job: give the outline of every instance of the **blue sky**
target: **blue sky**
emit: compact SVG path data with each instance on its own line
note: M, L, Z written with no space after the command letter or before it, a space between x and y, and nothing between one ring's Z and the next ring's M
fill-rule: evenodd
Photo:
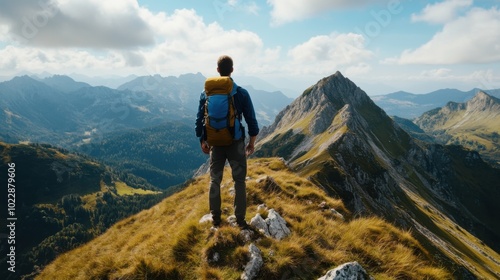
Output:
M402 90L414 93L424 93L443 88L471 89L477 87L485 89L500 88L500 0L442 0L438 1L400 0L220 0L206 1L194 0L172 1L137 0L22 0L18 1L0 0L0 76L3 80L22 73L74 74L103 77L158 74L166 76L200 72L206 76L216 75L216 58L222 54L231 55L235 62L234 78L246 82L255 77L280 88L288 88L287 94L295 96L320 79L339 71L371 95L383 94Z

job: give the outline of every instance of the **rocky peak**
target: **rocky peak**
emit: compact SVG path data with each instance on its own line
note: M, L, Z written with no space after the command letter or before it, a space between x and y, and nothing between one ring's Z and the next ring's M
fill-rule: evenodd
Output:
M350 104L355 106L360 105L370 100L366 93L362 90L353 82L347 78L342 75L338 70L336 73L323 79L318 82L313 90L316 89L318 93L326 96L331 103L337 104L341 107L346 104Z
M308 134L316 135L322 133L330 127L336 115L348 105L350 113L359 110L362 106L367 105L377 107L364 91L360 89L357 85L337 71L336 73L322 79L315 84L304 91L304 93L277 115L276 120L273 125L263 130L262 136L264 137L270 133L282 129L288 129L290 124L294 124L293 129L296 133L301 132Z
M493 110L498 112L500 109L500 100L494 97L493 97L482 91L479 91L472 99L467 102L467 107L468 111L489 111Z

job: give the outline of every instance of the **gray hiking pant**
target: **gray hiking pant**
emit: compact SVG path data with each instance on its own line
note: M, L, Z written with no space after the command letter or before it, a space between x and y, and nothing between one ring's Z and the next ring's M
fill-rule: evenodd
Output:
M246 187L247 161L245 153L245 144L244 140L238 140L227 146L213 146L210 155L210 180L209 203L210 211L213 215L214 223L220 222L221 216L221 196L220 187L223 176L223 171L227 159L229 163L232 171L232 177L234 181L235 196L234 199L234 213L238 222L244 221L246 212Z

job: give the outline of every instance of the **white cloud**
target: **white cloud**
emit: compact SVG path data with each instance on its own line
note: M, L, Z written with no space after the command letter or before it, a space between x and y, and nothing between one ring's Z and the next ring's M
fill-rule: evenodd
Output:
M249 31L224 30L219 24L215 23L206 24L200 16L193 10L177 10L171 15L167 15L163 13L149 15L148 19L151 25L156 27L158 45L150 50L144 51L148 67L159 68L160 72L175 73L198 72L215 72L217 57L222 54L228 54L232 56L235 61L235 69L251 63L264 51L262 40L258 35Z
M7 27L11 38L24 45L51 47L78 47L101 48L131 48L139 46L150 45L154 43L152 29L138 15L139 6L135 0L107 1L91 0L85 1L51 0L40 0L10 1L5 0L1 1L2 8L0 12L0 24Z
M344 34L339 34L333 33L329 35L316 36L290 50L288 54L292 59L292 72L311 74L309 73L328 74L333 73L340 68L351 68L351 71L358 72L362 69L367 69L366 60L373 58L373 53L365 48L365 38L361 35L352 33Z
M420 77L422 77L425 79L444 79L449 78L452 72L452 70L448 68L437 68L439 69L435 69L425 70L421 72Z
M445 23L450 21L456 18L459 11L463 10L469 7L473 4L473 0L445 0L445 1L433 4L428 4L420 14L412 14L412 21L420 21L432 23Z
M132 49L84 48L39 48L35 46L18 44L0 48L0 67L3 73L7 72L11 75L21 71L28 70L34 72L46 71L54 74L73 72L94 76L112 73L126 75L132 73L140 75L151 74L179 75L180 74L201 72L208 75L216 73L216 59L222 54L230 54L235 61L235 68L238 73L244 73L248 68L256 63L264 65L269 62L263 58L269 58L268 51L264 49L262 39L256 34L249 31L226 30L216 23L207 24L194 10L177 10L169 15L162 13L154 13L144 8L137 8L135 17L151 28L156 44L149 46ZM110 13L128 9L111 6L102 11ZM97 27L86 32L98 32ZM277 51L270 51L271 55Z
M385 60L388 62L395 62L401 64L448 64L471 63L490 63L500 61L500 20L500 10L495 7L488 10L481 8L473 8L465 15L445 24L442 30L433 36L431 40L425 44L414 50L406 50L397 58Z
M126 61L120 53L113 51L108 53L104 56L98 56L87 51L81 51L66 49L61 49L57 50L53 49L42 50L29 47L22 47L8 46L0 51L0 68L7 70L11 70L11 72L28 70L32 72L52 71L55 73L60 73L61 69L66 70L91 69L109 69L116 67L126 67Z
M294 21L302 20L330 10L362 6L379 2L383 3L383 0L267 0L267 2L272 8L271 15L273 24L278 25Z
M475 71L470 75L468 77L473 83L474 86L478 88L486 90L489 89L499 89L500 87L500 73L496 73L491 69L484 69L486 70L481 70Z
M408 81L433 83L452 84L456 86L460 86L465 90L470 90L474 88L478 88L486 90L489 89L498 89L500 86L500 76L491 69L478 70L472 71L461 71L444 68L425 70L417 74L407 76Z

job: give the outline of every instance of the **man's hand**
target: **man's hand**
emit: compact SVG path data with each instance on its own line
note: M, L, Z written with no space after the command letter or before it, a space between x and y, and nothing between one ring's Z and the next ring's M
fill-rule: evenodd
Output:
M254 152L254 145L250 143L246 146L246 155L247 157L253 154Z
M254 148L256 137L257 136L252 136L251 135L250 140L247 146L246 147L246 155L247 157L253 154L254 152Z
M201 141L201 148L203 152L203 153L208 154L210 153L210 147L206 141Z

